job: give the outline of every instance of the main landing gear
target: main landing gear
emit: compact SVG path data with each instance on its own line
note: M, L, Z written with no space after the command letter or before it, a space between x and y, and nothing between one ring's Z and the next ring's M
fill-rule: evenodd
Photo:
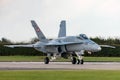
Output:
M49 64L49 62L55 60L57 56L58 55L54 54L53 55L52 57L51 54L47 54L47 57L44 58L44 62L45 64ZM52 59L49 59L50 58Z
M46 64L49 64L49 60L50 61L48 57L47 56L44 60L45 65Z

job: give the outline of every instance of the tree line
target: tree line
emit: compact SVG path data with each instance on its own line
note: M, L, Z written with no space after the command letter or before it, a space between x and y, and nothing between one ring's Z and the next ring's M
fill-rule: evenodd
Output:
M36 38L31 39L31 41L29 42L17 42L15 43L10 40L6 38L2 38L0 41L0 56L12 56L16 55L29 56L42 56L46 55L44 54L43 53L36 50L32 48L9 48L4 46L4 45L15 44L29 44L34 43L38 41L38 39ZM89 38L99 44L100 44L104 45L103 44L107 45L105 44L110 45L117 47L115 49L109 48L102 48L102 51L97 52L90 54L89 55L86 51L85 54L85 56L98 56L105 57L103 56L108 57L119 57L120 55L120 39L118 38L107 38L107 39L99 37L94 37L96 38Z
M31 41L29 42L13 42L10 40L6 38L2 38L0 41L0 56L13 56L17 55L28 56L43 56L44 54L40 52L39 52L36 50L32 48L22 48L24 47L16 48L12 48L6 47L3 45L11 45L11 44L15 45L26 44L30 44L34 43L38 41L38 39L36 38L31 39Z

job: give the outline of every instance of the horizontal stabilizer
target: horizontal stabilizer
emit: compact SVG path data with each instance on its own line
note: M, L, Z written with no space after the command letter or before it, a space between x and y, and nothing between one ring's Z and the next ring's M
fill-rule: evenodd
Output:
M13 48L18 47L32 47L33 49L34 45L32 44L28 45L5 45L3 46Z
M106 45L101 45L99 46L104 47L115 48L114 46Z

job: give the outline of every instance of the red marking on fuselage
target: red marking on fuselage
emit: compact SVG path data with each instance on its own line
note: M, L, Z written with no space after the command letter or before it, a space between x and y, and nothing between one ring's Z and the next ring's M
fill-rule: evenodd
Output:
M40 32L40 30L38 26L36 29L37 32Z

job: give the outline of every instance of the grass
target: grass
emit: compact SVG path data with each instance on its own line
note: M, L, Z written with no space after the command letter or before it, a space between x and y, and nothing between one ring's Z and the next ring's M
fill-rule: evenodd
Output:
M5 62L9 61L14 62L12 61L20 62L18 61L23 62L32 62L33 61L34 62L43 61L44 57L42 56L0 56L0 62L3 62L1 61Z
M90 62L120 62L120 57L85 57L85 59L84 57L85 61Z
M0 62L3 62L1 61L5 62L9 61L12 62L17 61L20 62L18 61L23 62L37 62L44 61L44 57L46 56L0 56ZM84 60L87 62L93 62L91 61L96 62L110 62L108 61L113 62L120 62L120 57L84 57ZM55 60L56 61L70 61L70 59L57 58L59 59Z
M60 71L58 70L52 70L54 71L50 70L19 70L21 71L17 70L9 70L5 71L0 71L0 80L120 80L120 71L108 70L78 70L72 71L74 70L67 70L69 71L65 70Z

